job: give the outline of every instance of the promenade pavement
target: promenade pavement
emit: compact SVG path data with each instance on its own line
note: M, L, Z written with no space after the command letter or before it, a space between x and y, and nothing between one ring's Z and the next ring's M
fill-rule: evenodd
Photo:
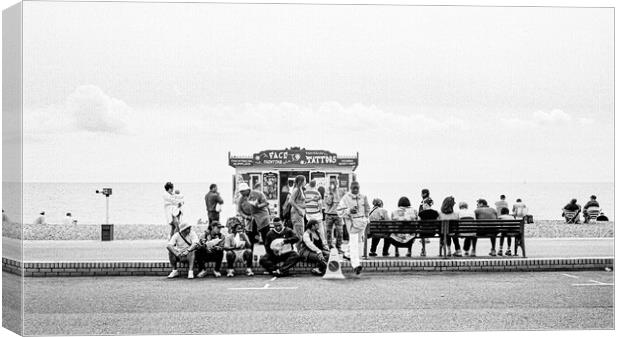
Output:
M100 241L83 241L23 241L24 261L46 262L51 261L69 261L73 262L88 261L167 261L166 240L141 240L137 241L121 240L104 242ZM526 251L529 258L582 257L614 257L614 238L559 238L555 239L539 238L526 239ZM21 244L19 240L3 237L3 257L18 259ZM488 239L479 239L477 250L478 258L492 258L487 255L490 249L490 243ZM427 244L427 258L436 258L439 250L437 239L432 239L430 244ZM413 249L413 258L419 258L421 246L417 240ZM256 245L255 250L255 255L261 255L265 252L263 245ZM401 259L405 259L406 249L400 249ZM381 243L377 251L380 255L382 247ZM389 252L393 255L393 247ZM388 259L382 257L374 259Z
M121 277L25 278L24 283L24 334L32 335L200 334L355 332L449 331L460 330L614 329L613 273L601 271L582 272L494 273L434 273L408 274L398 277L376 274L363 274L359 277L345 280L324 280L314 277L295 276L283 278L237 276L231 279L179 279L169 280L164 277ZM17 285L18 276L2 273L5 283ZM8 296L17 296L9 291Z

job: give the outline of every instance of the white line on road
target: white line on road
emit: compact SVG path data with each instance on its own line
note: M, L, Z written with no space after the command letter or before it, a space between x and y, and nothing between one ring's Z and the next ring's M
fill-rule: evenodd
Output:
M615 284L611 283L586 283L582 284L572 284L572 286L612 286Z
M577 279L578 277L574 275L566 274L561 274L564 276Z
M265 285L264 287L256 288L250 288L252 287L244 288L227 288L230 290L291 290L298 289L298 287L269 287L269 285Z
M589 280L589 281L595 283L600 284L602 284L600 285L605 284L605 283L599 281L593 280Z

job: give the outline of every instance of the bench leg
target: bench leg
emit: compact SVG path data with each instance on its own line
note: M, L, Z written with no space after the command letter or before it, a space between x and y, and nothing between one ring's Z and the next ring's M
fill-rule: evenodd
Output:
M522 251L523 258L526 258L526 254L524 238L524 234L522 234L520 238L520 244Z

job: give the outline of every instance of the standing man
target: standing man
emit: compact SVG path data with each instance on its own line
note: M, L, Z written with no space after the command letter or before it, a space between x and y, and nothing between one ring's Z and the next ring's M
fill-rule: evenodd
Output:
M360 275L362 268L360 263L359 244L360 238L363 237L368 221L370 207L366 196L359 193L360 189L360 184L356 181L352 181L350 191L341 200L337 208L338 214L344 219L349 235L349 258L356 274Z
M326 216L325 220L327 245L328 245L330 250L335 247L333 240L335 236L336 243L335 246L340 254L345 254L342 250L343 232L343 224L341 219L338 214L337 209L341 199L342 199L342 193L337 187L337 183L333 181L330 183L329 190L326 194L325 199L326 211L325 209Z
M252 205L251 210L251 214L257 230L260 234L264 243L267 233L269 232L270 213L269 212L269 204L264 194L261 190L261 184L256 184L250 194L248 198L248 202Z
M322 211L323 200L321 195L317 188L316 184L316 180L312 179L308 185L308 187L305 191L305 203L306 217L307 221L316 220L318 224L318 233L322 241L322 242L326 242Z
M223 204L223 200L220 195L217 189L217 184L211 184L209 192L205 196L205 201L208 219L209 223L209 228L213 222L218 221L219 223L220 217L221 205Z
M504 195L500 195L500 200L496 202L495 203L496 210L498 214L501 214L501 209L504 208L509 209L509 206L505 199L506 199L506 196Z

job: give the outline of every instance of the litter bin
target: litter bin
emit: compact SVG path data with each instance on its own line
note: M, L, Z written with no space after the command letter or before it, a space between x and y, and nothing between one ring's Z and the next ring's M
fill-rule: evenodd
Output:
M112 241L114 236L114 225L112 224L102 224L101 227L101 240L104 241Z

